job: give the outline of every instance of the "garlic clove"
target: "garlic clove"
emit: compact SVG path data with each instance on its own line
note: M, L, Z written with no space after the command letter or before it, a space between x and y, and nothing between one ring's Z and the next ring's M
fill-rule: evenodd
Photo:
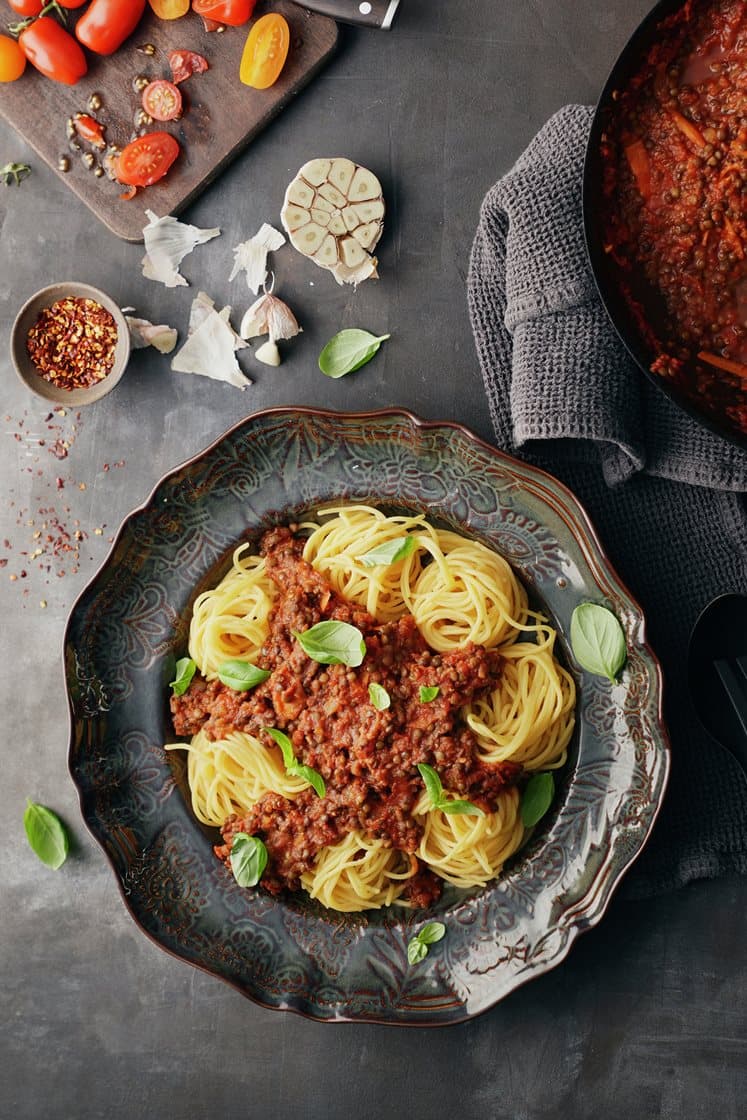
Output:
M350 159L344 158L337 158L332 161L330 169L327 176L328 180L346 197L357 167Z
M318 186L327 180L331 167L331 160L319 158L305 163L298 174L312 186Z
M293 231L290 235L291 244L305 255L311 256L316 253L323 241L326 235L325 230L314 222L310 222L299 230Z
M261 346L254 352L254 356L261 362L269 366L278 367L281 363L281 358L279 350L274 341L268 341Z
M341 213L346 229L351 232L361 224L359 217L354 207L348 206L343 209Z
M352 235L361 246L367 250L373 247L377 240L379 235L379 225L375 221L368 224L359 226L352 231Z
M331 213L315 208L310 211L310 218L319 225L323 227L329 225L331 218ZM306 220L309 221L309 215L307 211L306 214Z

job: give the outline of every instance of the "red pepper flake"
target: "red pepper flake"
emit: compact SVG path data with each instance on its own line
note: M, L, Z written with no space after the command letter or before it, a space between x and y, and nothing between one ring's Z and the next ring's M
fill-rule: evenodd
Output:
M3 568L7 566L8 562L7 558L0 558L0 568Z
M31 359L43 378L63 389L87 388L104 379L112 369L117 338L117 328L112 315L95 300L76 297L65 297L43 310L27 335L27 348ZM65 409L59 409L56 414L66 416Z
M61 490L64 488L65 482L63 478L57 476L56 481L56 489Z

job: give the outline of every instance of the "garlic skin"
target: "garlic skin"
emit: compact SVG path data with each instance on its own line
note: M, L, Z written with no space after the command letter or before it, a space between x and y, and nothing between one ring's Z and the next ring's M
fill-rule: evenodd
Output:
M283 301L269 293L265 292L247 311L241 321L239 332L242 339L250 339L267 334L272 342L280 339L291 339L302 331L292 311Z
M171 369L177 372L195 374L226 382L240 389L244 389L253 383L242 373L235 356L235 350L246 345L238 336L229 323L230 307L226 307L218 312L209 296L202 291L193 302L188 339L172 360Z
M169 354L174 350L177 340L177 330L164 324L155 325L149 321L141 318L125 315L125 320L129 329L132 349L141 349L150 346L163 354Z
M254 352L254 356L261 362L269 366L276 367L281 364L281 356L278 347L274 341L269 340Z
M143 228L143 234L146 253L142 261L142 273L144 277L162 283L167 287L188 286L188 282L179 272L179 264L195 247L220 235L220 228L203 229L183 223L170 216L159 218L153 211L146 209L149 224Z
M276 251L286 243L286 238L277 230L265 222L256 234L248 240L234 247L235 261L228 281L232 281L242 269L246 274L246 278L249 289L256 295L266 282L267 274L267 257L269 252Z
M380 182L372 172L344 157L314 159L303 165L287 189L280 218L293 246L319 266L332 272L338 284L350 283L356 286L365 279L378 277L376 256L371 255L382 234L385 206Z

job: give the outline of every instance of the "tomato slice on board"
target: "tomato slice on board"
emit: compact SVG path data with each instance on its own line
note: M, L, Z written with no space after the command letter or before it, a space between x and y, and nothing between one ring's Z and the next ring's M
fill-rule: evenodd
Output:
M105 148L106 144L104 137L104 129L100 122L88 114L79 114L74 114L73 121L73 126L78 136L93 146L101 149Z
M118 182L128 186L141 187L149 186L164 177L180 153L180 146L176 139L167 132L152 132L137 138L126 146L113 162L113 172Z
M199 15L205 19L231 26L241 26L249 20L256 4L256 0L192 0L192 8Z
M9 82L14 81L21 76L26 66L26 57L21 48L15 40L8 36L0 35L0 82Z
M174 120L180 116L182 109L182 97L181 93L175 84L163 79L158 79L146 85L142 95L142 105L146 113L154 119L162 122Z
M172 79L175 85L185 80L194 73L205 73L209 68L208 62L201 54L188 50L174 50L169 53L168 59L172 72Z
M36 19L19 34L18 43L29 62L44 75L52 80L72 86L87 73L87 63L83 51L78 43L54 18L43 16Z
M279 13L269 13L256 21L249 32L240 63L240 80L244 84L260 90L268 88L276 82L284 66L288 54L290 39L289 24Z

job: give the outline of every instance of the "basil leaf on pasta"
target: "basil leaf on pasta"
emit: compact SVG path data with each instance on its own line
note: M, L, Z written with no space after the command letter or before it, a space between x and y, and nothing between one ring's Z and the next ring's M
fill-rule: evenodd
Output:
M479 807L468 800L460 799L449 800L443 797L438 807L441 811L450 815L466 815L485 816L484 811Z
M440 803L443 798L443 787L438 773L430 766L421 762L416 766L420 773L432 804L433 808L438 808Z
M521 800L521 814L522 822L526 828L530 828L539 822L549 809L553 799L555 790L554 778L552 772L541 772L533 775L529 780L523 792Z
M438 695L440 690L438 686L421 686L419 690L419 696L420 702L425 703L433 701Z
M253 887L259 882L268 862L268 853L265 845L261 839L244 833L238 833L234 835L230 856L231 868L237 883L242 887Z
M294 754L292 742L286 734L278 729L266 727L262 729L269 734L281 750L286 771L291 776L297 776L308 782L312 786L319 797L325 797L326 787L323 777L312 767L299 763Z
M606 677L614 684L627 656L625 637L622 627L613 613L603 606L589 602L585 602L576 607L572 615L570 632L571 644L575 658L582 667L593 674Z
M391 703L391 699L385 688L376 682L374 682L369 685L369 697L374 708L381 711L388 709Z
M293 633L309 657L321 664L343 664L350 667L356 667L362 664L366 651L366 645L361 631L356 627L348 623L331 620L327 620L318 623L303 633Z
M270 735L275 742L280 747L282 754L285 768L289 771L296 763L292 742L286 734L278 729L266 727L262 729Z
M388 541L356 558L367 567L387 566L410 556L416 548L416 539L412 536L408 535Z
M176 662L175 671L175 678L170 684L174 696L181 696L186 692L195 674L197 667L195 662L189 658L181 658Z
M220 681L227 686L238 691L245 691L253 688L267 680L271 675L269 671L260 668L248 661L236 659L223 662L218 669L217 674Z
M23 819L25 832L30 846L39 859L52 869L59 869L66 860L69 849L69 839L66 829L56 814L44 806L28 800Z
M320 798L324 797L326 792L326 786L323 777L315 770L309 766L296 763L294 766L289 769L289 773L293 773L306 780L312 787Z

